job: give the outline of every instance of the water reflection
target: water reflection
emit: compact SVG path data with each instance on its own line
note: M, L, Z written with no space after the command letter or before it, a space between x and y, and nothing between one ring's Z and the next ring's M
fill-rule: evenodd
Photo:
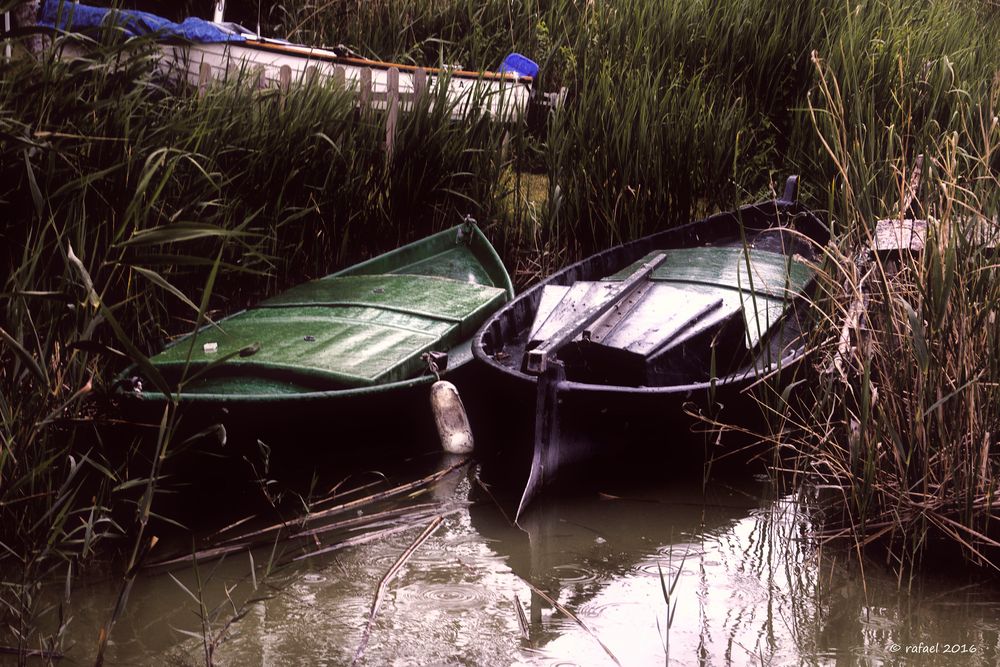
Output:
M508 561L515 573L539 586L576 614L589 631L600 638L623 664L662 664L668 647L672 658L699 659L713 663L792 659L799 654L787 631L797 621L778 623L777 608L794 610L794 600L802 595L798 574L808 570L801 542L788 542L788 532L805 529L792 503L783 501L759 510L757 499L733 487L686 488L673 485L668 489L624 490L598 497L549 500L521 521L530 541L525 551L511 550ZM525 658L538 662L592 664L601 651L586 629L533 594L531 598L532 650ZM663 586L675 581L676 610L669 628ZM493 526L477 522L477 527L488 536ZM510 537L499 541L500 548L517 543Z
M451 514L394 578L377 615L362 665L613 665L598 640L624 665L663 664L668 650L673 664L880 664L904 658L891 647L934 643L976 646L975 655L920 654L926 664L993 663L998 656L1000 595L995 587L939 581L907 594L898 592L895 579L869 563L864 584L859 569L834 552L824 553L811 539L813 526L801 503L790 497L768 500L764 485L628 484L586 496L545 499L515 528L465 469L437 481L431 493L392 501L398 506L427 504L429 495ZM214 630L239 611L247 611L214 653L222 665L349 665L360 642L379 581L427 524L423 518L413 529L294 565L253 590L247 554L200 566L210 608L220 604ZM127 616L115 629L109 656L111 664L196 664L203 661L203 646L182 631L199 633L198 605L171 577L155 573L136 582ZM114 588L95 584L75 596L72 658L84 662L113 601ZM662 586L674 582L675 613L670 624ZM192 570L172 572L189 589L197 588ZM526 638L518 621L517 604L523 604ZM270 598L244 605L246 599L264 593ZM545 600L536 590L555 600L567 613ZM258 567L268 554L255 551Z

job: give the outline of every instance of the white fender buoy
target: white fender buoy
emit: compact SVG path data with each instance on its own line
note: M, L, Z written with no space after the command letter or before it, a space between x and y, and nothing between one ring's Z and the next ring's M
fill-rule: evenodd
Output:
M456 387L450 381L438 380L432 385L430 395L431 405L442 448L450 454L468 454L473 451L474 445L473 437L464 406Z

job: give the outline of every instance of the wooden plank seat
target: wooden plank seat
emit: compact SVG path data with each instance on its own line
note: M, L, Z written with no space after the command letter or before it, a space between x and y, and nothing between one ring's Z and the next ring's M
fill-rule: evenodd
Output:
M794 298L801 294L813 277L813 271L803 262L781 253L731 246L657 250L601 281L581 281L569 286L547 286L543 292L529 338L528 349L542 346L559 330L574 330L571 324L581 313L603 308L600 315L587 324L560 355L587 376L598 375L601 381L650 385L685 368L710 367L705 354L719 354L718 367L760 345L783 316ZM605 295L661 254L663 259L635 287L619 299L607 299Z

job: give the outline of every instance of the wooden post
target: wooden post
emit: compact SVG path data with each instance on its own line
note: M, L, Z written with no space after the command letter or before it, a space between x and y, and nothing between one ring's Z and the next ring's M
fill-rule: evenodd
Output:
M424 96L427 92L427 78L428 80L427 71L423 68L419 68L415 71L413 80L414 96L414 108L422 102Z
M304 71L303 82L304 85L314 85L318 80L318 70L316 66L311 65L306 67Z
M334 66L333 77L334 82L340 89L346 89L346 72L344 67L340 65Z
M291 81L291 68L287 65L282 65L279 71L279 84L280 106L282 110L285 108L285 103L286 97L290 89Z
M34 27L37 23L40 7L39 0L26 0L12 7L11 14L12 28L27 28ZM37 57L49 42L48 38L38 33L34 33L22 38L21 43L30 55Z
M360 89L359 94L360 100L360 104L363 108L369 106L371 102L372 92L372 72L370 68L363 68L360 73Z
M215 4L213 15L213 23L220 23L224 22L224 16L226 1L224 0L217 0Z
M201 97L206 93L210 81L212 77L212 69L208 62L202 61L199 67L198 82L198 96Z
M399 70L395 67L388 69L387 92L387 100L388 110L386 124L386 151L388 160L392 159L394 144L394 138L398 119L399 109Z
M865 284L867 280L876 270L876 266L870 266L865 274L857 280L854 297L849 307L841 329L836 351L833 356L830 371L836 371L846 383L847 373L850 366L850 355L852 350L851 335L853 330L859 347L862 340L863 333L861 320L866 311L869 291ZM913 210L918 203L917 198L922 180L923 154L919 154L915 159L908 186L904 184L898 220L904 220L908 214L913 216ZM859 266L872 256L872 248L863 246L857 252L852 262L855 266ZM907 249L912 248L913 237L912 232L906 237ZM845 292L852 287L847 279L844 286ZM883 237L891 236L891 232L883 230ZM920 247L923 248L923 238L920 238ZM898 235L902 242L902 232ZM890 223L891 228L896 223ZM923 227L926 229L926 220Z
M258 90L262 90L268 87L265 67L258 63L254 68L256 83Z
M4 47L5 61L8 62L12 59L12 48L10 38L4 40L5 44ZM11 29L11 18L9 10L8 12L4 12L4 32L9 33Z

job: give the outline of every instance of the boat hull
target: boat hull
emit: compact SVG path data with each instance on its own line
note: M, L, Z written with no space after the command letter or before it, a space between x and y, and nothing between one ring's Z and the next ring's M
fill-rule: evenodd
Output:
M604 460L627 457L627 450L641 447L668 448L677 443L677 456L703 457L706 450L692 452L690 432L706 424L698 415L710 420L719 415L730 423L744 423L761 416L761 410L745 389L765 375L777 377L801 358L803 350L799 340L804 306L798 303L752 364L722 377L663 386L624 386L591 384L567 380L558 363L540 376L522 371L526 340L546 286L596 280L619 271L658 249L711 245L728 238L784 226L794 227L798 235L814 244L824 244L829 236L821 221L795 201L797 181L792 178L782 199L748 206L633 241L596 254L566 268L522 294L487 320L473 340L473 353L505 393L503 401L513 410L517 410L524 424L519 433L495 438L504 458L530 472L515 476L525 486L520 509L524 510L543 489L563 481L572 470ZM513 420L493 425L497 433ZM525 452L523 442L533 443Z
M334 461L359 447L372 455L380 451L438 449L436 430L430 400L430 389L436 377L428 375L410 381L385 385L359 392L314 392L305 397L282 400L272 398L221 400L190 400L192 396L182 397L178 405L181 437L186 437L213 425L220 425L225 429L228 452L245 456L256 452L258 441L273 449L273 463L295 466L303 451L311 452L306 464L311 470L320 460ZM480 410L484 399L480 392L482 367L462 362L441 377L456 385L468 409L473 432L482 431ZM130 421L156 429L163 419L168 403L161 395L147 393L142 396L120 395L119 400ZM284 460L281 450L286 450L290 459Z
M510 75L448 71L342 57L330 51L302 46L250 41L241 42L189 44L162 44L158 69L170 78L199 86L211 81L251 81L262 87L280 87L289 83L334 83L355 94L362 105L377 109L388 110L394 95L400 111L410 111L420 94L427 94L430 108L442 98L440 87L445 87L444 96L452 119L463 119L475 108L501 122L515 122L526 118L531 92L531 80Z
M433 420L429 404L429 390L436 377L421 361L421 371L403 376L411 361L400 362L398 374L388 381L342 387L334 372L328 379L283 365L269 370L271 378L281 373L288 389L271 390L280 384L261 377L258 367L246 362L261 356L260 352L243 360L233 353L221 366L204 361L217 353L202 353L203 340L217 340L245 313L238 313L203 328L196 335L181 338L148 362L166 378L181 374L174 380L201 372L207 383L189 381L182 390L168 394L158 390L137 364L119 375L116 394L132 418L157 425L171 405L183 408L183 419L195 427L222 422L234 434L245 433L251 441L259 437L285 440L335 433L340 437L390 438L394 433L421 434L432 432ZM426 281L426 289L467 280L469 290L481 284L497 295L489 301L493 309L514 295L509 276L495 251L475 225L461 225L363 262L307 285L384 276L407 277L409 283ZM471 363L471 332L462 336L444 350L435 344L434 349L447 351L447 365L442 364L440 374L460 387L466 385ZM294 322L303 310L317 310L317 305L284 304L281 299L301 292L301 285L260 304L275 303L274 309ZM323 342L324 330L316 327L314 336L286 336L307 351ZM474 330L476 320L446 323L453 331ZM192 365L178 371L170 356L183 358L186 349ZM381 348L379 337L352 337L367 342ZM407 330L385 327L392 338ZM489 312L479 308L470 317L483 318ZM375 301L389 295L378 294L360 295ZM390 308L375 317L398 313ZM457 272L450 280L441 280Z

